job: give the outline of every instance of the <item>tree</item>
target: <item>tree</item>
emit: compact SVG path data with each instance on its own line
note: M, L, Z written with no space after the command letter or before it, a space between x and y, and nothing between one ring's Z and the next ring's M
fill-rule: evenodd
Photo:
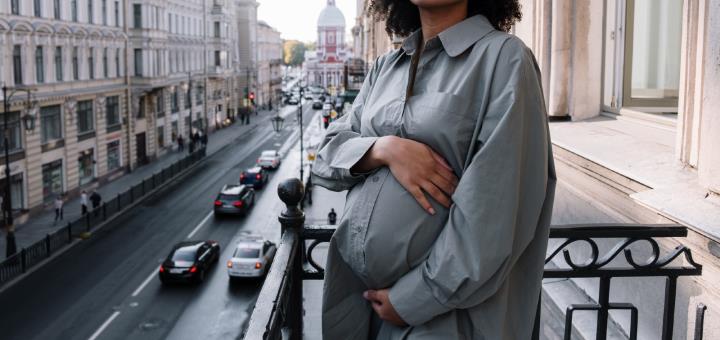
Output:
M283 58L286 65L294 66L298 66L302 64L304 60L304 56L306 49L305 44L299 41L295 40L288 40L284 42L283 51Z

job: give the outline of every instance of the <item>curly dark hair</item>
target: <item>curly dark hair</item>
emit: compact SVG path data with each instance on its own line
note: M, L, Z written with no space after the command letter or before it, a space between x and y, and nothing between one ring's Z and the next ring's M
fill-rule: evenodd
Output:
M419 12L419 8L408 0L371 0L368 8L370 13L378 20L385 20L386 24L386 30L388 34L396 34L402 36L406 36L421 27ZM468 0L468 17L478 14L484 15L495 28L502 31L508 32L514 23L522 19L521 6L518 0Z

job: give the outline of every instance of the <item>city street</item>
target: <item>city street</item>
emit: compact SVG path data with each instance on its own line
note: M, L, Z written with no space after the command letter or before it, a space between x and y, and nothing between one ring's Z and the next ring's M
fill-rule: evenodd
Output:
M23 281L0 294L0 325L5 339L230 339L238 337L262 283L261 279L230 284L224 264L232 252L232 246L241 231L255 231L277 243L280 233L277 217L281 207L276 191L277 183L288 177L297 176L298 155L287 155L287 150L298 140L298 131L293 114L288 114L281 133L275 133L269 123L248 132L230 146L211 156L178 184L155 197L151 197L135 209L106 227L88 240L84 241L27 277ZM279 149L287 156L279 170L271 173L269 184L259 192L252 212L246 217L215 219L212 214L212 202L223 185L237 182L240 171L253 165L260 152L267 149ZM174 244L187 239L216 240L221 244L220 261L201 284L161 286L157 276L158 266ZM313 118L314 112L306 105L304 119L306 125Z

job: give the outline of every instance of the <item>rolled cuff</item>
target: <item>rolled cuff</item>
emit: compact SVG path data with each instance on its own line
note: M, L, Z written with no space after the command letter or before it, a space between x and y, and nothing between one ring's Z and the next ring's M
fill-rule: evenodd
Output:
M451 310L451 309L440 303L432 293L431 289L424 280L422 272L422 265L419 265L406 274L397 281L389 291L389 299L395 310L406 323L412 326L417 326L426 323L438 315L443 314Z
M350 170L358 161L359 162L379 137L358 137L347 140L343 143L338 150L334 158L330 163L330 167L347 171L345 174L352 176L361 175L363 174L351 174Z

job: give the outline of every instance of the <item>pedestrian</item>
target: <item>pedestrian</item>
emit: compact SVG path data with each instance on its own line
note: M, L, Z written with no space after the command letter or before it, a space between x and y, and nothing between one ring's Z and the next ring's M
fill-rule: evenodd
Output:
M178 149L180 152L184 151L184 141L182 135L179 135L177 139Z
M337 224L336 223L337 214L336 213L334 210L334 208L331 208L330 212L328 214L328 224L333 225Z
M59 220L63 220L63 209L64 203L61 195L58 195L55 200L54 202L55 214L54 224Z
M200 136L199 132L196 131L193 135L193 139L196 143L200 143Z
M84 190L82 190L80 198L81 208L81 213L82 215L86 215L88 211L88 196L86 191Z
M249 111L248 114L245 115L245 124L248 125L250 124L250 115L251 115Z
M207 134L202 134L201 136L201 140L203 147L206 147L208 142L208 139Z
M370 0L373 16L385 18L388 32L405 37L400 47L379 57L368 72L351 112L329 128L313 165L314 183L334 191L349 191L345 209L327 249L322 306L322 339L531 339L541 288L553 204L556 176L539 69L530 48L509 32L521 16L520 0L471 1ZM397 98L412 98L394 107ZM398 118L399 111L411 113Z
M98 216L100 203L101 203L102 199L101 195L96 191L93 191L89 198L91 202L94 213L95 211L95 216Z

